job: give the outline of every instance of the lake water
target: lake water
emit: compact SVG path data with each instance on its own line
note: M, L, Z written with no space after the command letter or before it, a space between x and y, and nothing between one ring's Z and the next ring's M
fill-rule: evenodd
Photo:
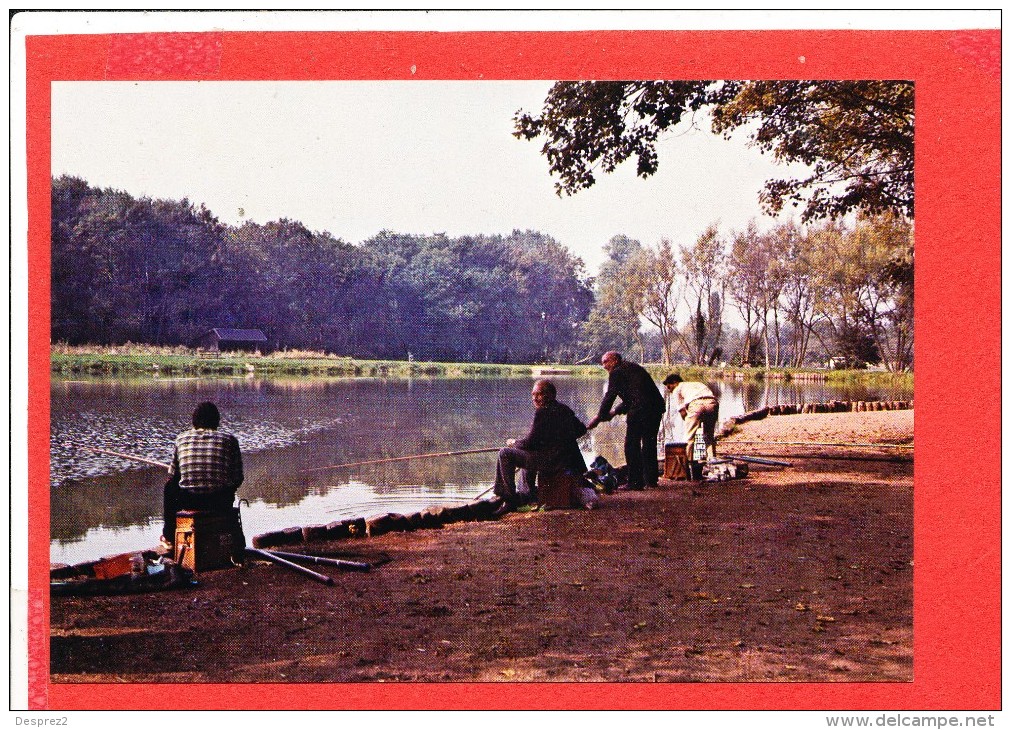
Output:
M416 454L496 447L527 432L533 412L529 394L532 379L427 380L196 378L163 378L70 380L55 378L51 382L51 561L73 563L156 545L161 529L161 491L166 478L165 469L88 451L83 446L116 451L161 462L170 461L174 436L189 427L193 407L202 400L215 401L222 413L222 429L234 433L242 445L246 479L237 496L250 502L241 510L246 538L272 530L387 512L409 513L432 505L473 498L491 486L495 470L495 453L406 461L344 469L307 471L330 465ZM721 419L768 405L843 400L909 400L913 393L903 389L826 386L820 383L762 383L718 382ZM597 410L605 380L555 379L560 398L587 422ZM602 424L583 445L588 460L599 453L614 464L621 464L622 425ZM675 416L667 440L682 440L680 419Z

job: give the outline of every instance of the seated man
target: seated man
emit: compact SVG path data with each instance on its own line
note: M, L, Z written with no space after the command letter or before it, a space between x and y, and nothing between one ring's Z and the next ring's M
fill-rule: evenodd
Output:
M161 540L163 547L171 547L175 534L176 512L186 509L219 512L227 512L232 508L236 491L243 481L243 465L238 441L234 435L217 430L220 420L219 410L212 402L202 402L195 408L192 418L193 427L177 436L169 472L170 476L164 490L164 526Z
M519 439L509 439L506 447L499 451L494 493L504 502L493 515L500 516L521 505L521 497L517 494L516 481L516 469L522 469L521 478L532 492L537 473L547 475L563 469L570 469L581 476L586 469L584 460L576 440L586 433L587 429L570 408L556 400L556 388L550 380L540 379L535 382L531 394L532 400L536 410L530 431L526 437Z

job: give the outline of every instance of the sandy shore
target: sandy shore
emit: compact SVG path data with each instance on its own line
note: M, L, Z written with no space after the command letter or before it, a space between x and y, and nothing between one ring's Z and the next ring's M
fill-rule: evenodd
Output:
M511 514L496 522L455 523L444 528L304 546L307 552L383 562L370 573L333 573L335 586L327 586L268 564L204 573L194 589L123 597L53 598L51 608L51 677L53 682L375 682L379 681L830 682L906 682L912 679L913 449L884 446L913 443L912 410L767 417L741 426L719 446L723 453L762 455L791 462L791 468L752 466L748 478L720 483L664 482L659 490L608 495L594 512L572 510ZM794 446L782 442L878 444L883 446Z

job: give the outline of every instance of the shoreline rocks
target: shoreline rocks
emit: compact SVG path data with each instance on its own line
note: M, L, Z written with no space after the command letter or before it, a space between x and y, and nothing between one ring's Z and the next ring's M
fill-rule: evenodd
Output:
M730 435L736 426L751 421L761 420L769 416L823 413L858 412L893 410L908 410L913 408L913 401L842 401L835 400L824 403L782 404L760 408L741 415L728 418L721 426L716 435L718 439Z
M370 516L332 522L326 525L314 525L288 528L257 535L252 538L252 546L258 549L379 536L392 532L409 532L421 529L441 529L444 525L467 521L489 520L497 504L491 500L475 500L467 503L435 506L411 514L383 513Z

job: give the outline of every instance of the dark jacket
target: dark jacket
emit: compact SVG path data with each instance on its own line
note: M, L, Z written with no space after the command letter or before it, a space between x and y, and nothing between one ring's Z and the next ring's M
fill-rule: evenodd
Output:
M585 462L576 440L587 432L586 426L569 407L556 401L552 401L543 407L536 409L532 426L527 436L517 440L515 444L516 448L537 453L540 470L549 471L560 469L570 469L582 474L586 469Z
M650 416L662 415L665 410L665 402L651 376L642 366L633 362L623 361L610 372L607 389L597 416L600 421L609 421L611 408L618 397L622 401L615 412L627 414L630 419L644 418Z

